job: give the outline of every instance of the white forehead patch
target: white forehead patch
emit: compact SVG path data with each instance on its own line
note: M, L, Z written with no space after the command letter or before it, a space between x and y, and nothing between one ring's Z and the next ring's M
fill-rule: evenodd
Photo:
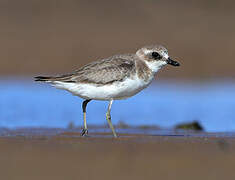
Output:
M170 58L169 57L168 52L166 51L161 51L161 55L166 59Z
M166 59L170 58L169 57L169 55L167 54L163 54L163 57Z

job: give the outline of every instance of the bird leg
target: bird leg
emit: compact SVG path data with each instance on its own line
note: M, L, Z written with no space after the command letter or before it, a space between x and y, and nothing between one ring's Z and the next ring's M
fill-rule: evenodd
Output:
M81 136L86 136L88 133L88 131L86 119L86 108L87 104L92 100L90 99L86 100L84 100L82 104L83 114L84 127L81 132Z
M110 100L107 113L106 114L106 119L108 123L110 128L111 128L113 135L116 139L117 136L116 133L111 121L111 117L110 113L113 100Z

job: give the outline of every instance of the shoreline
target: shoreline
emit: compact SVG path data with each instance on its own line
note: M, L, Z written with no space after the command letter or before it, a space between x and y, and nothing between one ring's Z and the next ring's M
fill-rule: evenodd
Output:
M231 179L235 178L234 166L235 158L235 137L219 137L215 135L206 136L202 137L198 136L185 136L134 134L129 134L119 133L120 137L116 139L112 137L110 133L91 132L89 137L81 137L79 130L73 131L69 130L59 131L55 134L53 129L42 130L38 131L21 129L20 131L8 131L4 136L0 136L0 149L1 159L0 163L1 175L3 179L10 180L14 179L21 180L43 180L48 179L53 180L76 179L91 179L104 180L108 179L117 180L129 178L130 180L149 179L171 179L192 180L205 179L209 180L220 179Z

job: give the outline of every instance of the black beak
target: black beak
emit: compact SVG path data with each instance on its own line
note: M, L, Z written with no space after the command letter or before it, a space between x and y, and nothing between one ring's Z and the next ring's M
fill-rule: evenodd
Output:
M173 60L169 57L167 60L167 64L169 64L173 66L180 66L180 62L179 64L178 62Z

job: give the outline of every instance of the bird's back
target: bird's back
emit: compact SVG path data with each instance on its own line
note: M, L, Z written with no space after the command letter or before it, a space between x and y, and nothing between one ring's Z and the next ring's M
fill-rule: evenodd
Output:
M130 76L136 71L135 66L135 60L134 62L135 55L131 54L125 54L123 55L117 55L104 59L97 61L92 62L88 64L69 74L66 74L58 76L53 76L47 77L41 76L35 77L37 82L38 81L42 81L52 83L58 82L75 83L85 83L101 85L104 84L108 84L112 83L116 81L121 81Z

